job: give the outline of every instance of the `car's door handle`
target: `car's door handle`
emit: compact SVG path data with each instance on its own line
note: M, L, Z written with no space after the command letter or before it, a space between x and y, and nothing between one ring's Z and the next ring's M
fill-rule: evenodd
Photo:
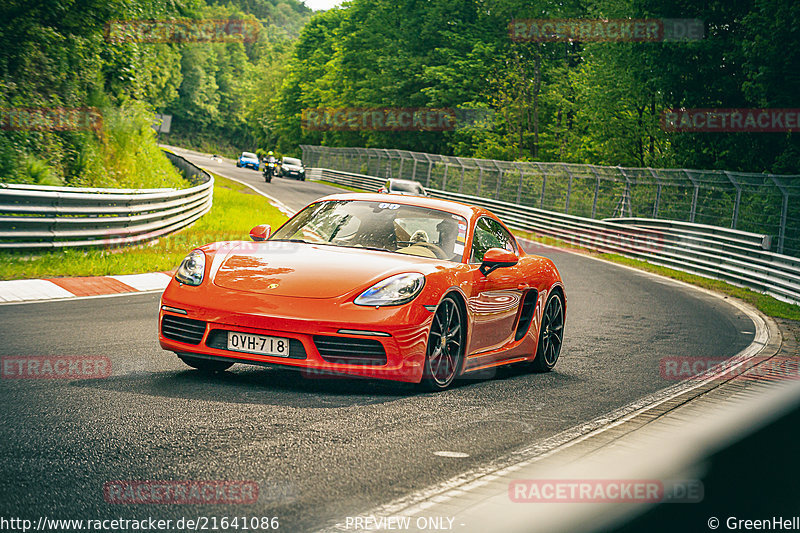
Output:
M519 290L524 290L530 288L530 285L527 283L520 283L517 288Z

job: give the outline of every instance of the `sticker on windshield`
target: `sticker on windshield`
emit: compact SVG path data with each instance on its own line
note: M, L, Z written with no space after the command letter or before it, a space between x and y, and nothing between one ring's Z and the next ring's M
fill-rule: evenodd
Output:
M458 234L456 238L456 243L461 244L459 245L464 245L466 241L466 225L464 224L459 224L458 227Z
M465 248L463 244L455 244L454 247L454 254L458 255L463 254Z
M394 210L399 209L400 205L399 204L385 203L380 203L378 206L379 209L387 209Z

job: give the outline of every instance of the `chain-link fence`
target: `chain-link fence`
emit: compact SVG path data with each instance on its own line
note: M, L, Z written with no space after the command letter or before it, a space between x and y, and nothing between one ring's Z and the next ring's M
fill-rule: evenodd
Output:
M772 251L800 257L800 175L779 175L718 171L613 167L562 163L516 162L467 158L390 149L342 148L302 145L305 166L312 168L325 168L385 178L413 179L430 188L482 197L597 219L627 217L667 219L732 228L772 236Z

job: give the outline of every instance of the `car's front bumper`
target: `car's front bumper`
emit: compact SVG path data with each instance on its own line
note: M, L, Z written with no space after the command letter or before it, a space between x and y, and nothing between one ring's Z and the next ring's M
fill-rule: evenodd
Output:
M270 297L219 288L213 285L204 288L182 286L173 280L162 297L162 307L159 318L159 340L162 348L179 354L208 356L235 362L262 365L280 365L319 375L339 374L418 383L422 377L428 335L433 314L421 304L412 303L396 307L365 307L335 298L319 299L274 296ZM315 336L375 341L381 344L385 353L385 362L333 362L321 354ZM227 336L218 332L236 332L287 338L291 340L289 357L270 356L227 350ZM201 321L202 336L196 344L165 337L162 326L165 315ZM163 306L184 310L185 315L163 309Z

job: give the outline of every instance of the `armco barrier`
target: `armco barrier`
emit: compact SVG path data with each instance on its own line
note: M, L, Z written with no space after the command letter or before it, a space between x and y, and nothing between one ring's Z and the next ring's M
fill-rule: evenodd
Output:
M0 249L32 249L101 246L116 246L138 243L165 235L185 227L202 217L211 208L213 196L213 177L179 156L165 151L170 160L194 186L184 189L108 189L38 186L15 184L0 184Z
M724 228L675 221L630 218L598 220L545 210L506 202L445 191L428 189L431 196L485 207L493 211L510 227L556 238L581 247L618 254L750 288L792 303L800 303L800 259L767 251L768 236ZM309 179L322 180L376 192L386 180L379 178L352 173L317 168L309 170Z
M591 165L559 162L521 162L471 158L393 149L301 145L306 166L312 168L324 168L385 178L405 178L419 181L427 188L492 199L595 219L627 217L663 219L728 228L772 236L773 251L800 258L800 175L779 175L716 170L645 168Z

